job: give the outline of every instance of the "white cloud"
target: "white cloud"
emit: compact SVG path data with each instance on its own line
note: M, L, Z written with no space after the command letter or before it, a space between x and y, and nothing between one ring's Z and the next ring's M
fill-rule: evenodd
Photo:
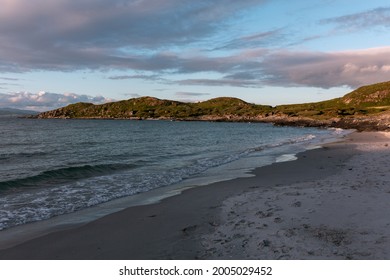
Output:
M386 72L390 72L390 65L384 65L381 67L381 71Z
M343 66L343 73L356 73L359 69L360 68L356 65L352 63L348 63Z
M101 96L96 96L96 97L85 95L80 95L72 93L67 93L61 94L42 91L36 93L24 92L20 92L5 94L0 94L0 107L9 107L21 109L27 109L32 110L43 111L50 110L56 108L63 107L70 104L79 102L104 103L109 102L114 100L108 99Z

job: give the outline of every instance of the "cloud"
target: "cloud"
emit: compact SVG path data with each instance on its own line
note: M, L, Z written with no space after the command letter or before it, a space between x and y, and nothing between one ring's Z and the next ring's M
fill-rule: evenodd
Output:
M353 88L368 84L390 80L390 47L385 47L381 48L376 48L338 52L320 52L280 50L272 52L259 52L253 51L244 55L242 52L235 57L228 57L226 63L221 63L220 71L221 77L213 79L187 79L175 81L179 85L227 86L240 87L250 87L277 86L291 87L302 86L315 87L328 89L334 87L347 86ZM214 63L212 57L208 62L204 61L203 65L211 65ZM236 67L230 65L229 61L239 61Z
M287 49L290 45L318 39L319 35L305 33L294 35L290 26L239 35L232 39L229 28L245 11L252 10L266 2L266 0L252 0L240 1L230 0L200 1L180 0L150 1L146 0L81 0L77 1L59 0L55 1L37 0L0 0L0 73L45 71L73 71L79 69L88 69L102 71L114 70L132 74L106 77L112 80L127 80L138 79L172 85L232 86L237 87L262 87L267 85L284 86L305 86L327 88L346 85L352 87L390 79L390 47L358 51L331 52L293 51ZM359 13L322 20L320 24L334 24L342 30L376 26L388 27L390 23L390 7L383 7ZM34 103L36 107L48 98L50 106L56 107L64 105L54 93L45 93L41 103ZM22 100L33 103L33 93L15 93L10 96L26 94ZM0 77L3 86L13 81L11 77ZM184 74L202 73L201 77L190 79ZM1 102L5 102L10 95L1 95ZM88 101L90 97L85 97L84 101ZM277 49L270 49L277 44ZM217 41L219 46L214 48Z
M21 80L17 78L4 77L0 77L0 80L15 81Z
M24 92L20 92L5 94L0 93L0 107L9 107L21 109L27 109L40 111L44 111L56 108L63 107L70 104L80 102L103 103L114 101L111 99L107 99L102 96L98 96L94 97L86 95L80 95L72 93L63 93L65 94L51 93L42 91L37 93Z
M390 7L380 7L375 9L358 13L337 17L322 20L320 23L325 24L335 24L337 30L347 30L360 31L361 29L375 27L379 26L386 27L390 27Z
M162 80L162 78L158 75L143 75L137 74L139 75L120 75L112 76L108 77L108 79L115 80L130 80L134 79L149 80Z
M367 84L390 80L390 47L384 47L362 50L358 50L338 52L301 52L281 51L274 53L266 58L262 63L262 79L265 84L281 86L305 86L327 88L342 86L347 86L354 88Z
M206 72L227 73L234 73L243 69L246 71L258 68L259 66L258 58L267 53L268 51L264 49L257 49L253 50L247 50L235 53L230 55L220 56L192 55L194 56L176 54L171 52L164 52L153 55L149 57L143 57L133 58L130 63L132 68L141 71L156 73L156 74L117 75L108 77L108 79L115 80L138 79L159 81L165 83L169 83L171 82L163 77L164 74L182 74Z
M0 72L21 72L35 70L71 71L77 69L109 69L113 68L153 70L170 67L165 63L172 63L168 56L168 61L163 60L164 56L160 56L155 64L148 60L150 54L172 46L181 46L198 43L202 39L212 36L226 28L228 21L247 9L261 4L266 0L248 0L244 1L224 0L209 1L171 0L158 1L138 0L114 0L110 1L102 0L85 0L73 1L61 0L48 2L44 0L0 0L0 68Z
M278 45L286 40L286 34L283 34L284 28L280 28L272 30L263 32L255 33L237 38L234 39L224 44L223 46L215 48L214 50L233 49L242 49L256 47L254 48L259 48L260 46L264 47L268 47L268 46L277 44Z
M4 77L0 77L0 81L4 81L5 82L0 82L0 86L19 86L19 84L14 82L20 81L19 80L21 79L16 78ZM6 89L6 87L1 87L1 89Z
M132 98L138 98L143 96L137 93L126 93L123 95L128 96L130 96Z
M210 93L206 93L190 92L176 92L176 94L174 95L181 97L194 97L205 96L210 95Z
M242 87L260 87L264 84L261 82L261 78L260 75L258 80L253 80L231 79L226 78L214 79L189 79L181 80L177 81L177 84L181 85L214 86L221 86Z
M326 88L345 86L353 88L367 84L390 80L390 47L383 47L358 50L335 52L291 51L285 49L274 51L262 48L242 51L228 55L215 57L211 56L191 56L185 57L170 53L155 56L155 63L163 70L178 74L209 72L220 74L220 78L200 78L176 80L168 80L158 75L140 75L114 76L113 79L143 79L147 80L158 79L164 83L188 86L196 85L209 86L262 87L267 85L292 87L303 86Z

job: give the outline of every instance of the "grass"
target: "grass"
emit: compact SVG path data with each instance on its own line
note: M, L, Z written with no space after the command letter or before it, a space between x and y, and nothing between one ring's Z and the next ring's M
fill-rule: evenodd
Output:
M224 118L255 118L266 117L272 115L280 115L292 117L302 117L322 120L336 117L340 118L367 115L373 115L390 110L390 82L385 82L361 87L351 92L340 98L319 102L311 103L283 105L274 107L262 105L251 104L237 98L224 97L216 98L207 101L195 103L190 103L168 100L163 100L152 97L143 97L97 105L90 103L80 103L72 104L62 108L40 114L39 117L46 118L54 117L63 118L159 118L186 119L194 119L206 116L211 116Z

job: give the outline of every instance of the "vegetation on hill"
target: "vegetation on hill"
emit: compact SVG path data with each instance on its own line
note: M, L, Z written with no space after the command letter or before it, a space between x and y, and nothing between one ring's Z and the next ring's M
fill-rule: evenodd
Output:
M97 105L90 103L78 103L37 115L38 118L77 118L132 119L164 119L187 120L234 121L253 121L272 122L278 124L318 126L333 126L353 128L360 123L364 123L366 127L371 127L382 130L390 128L390 81L367 86L363 86L340 98L320 102L300 104L283 105L274 107L262 105L251 104L237 98L222 97L196 103L190 103L168 100L162 100L152 97L143 97Z
M361 87L347 94L343 97L325 101L313 103L300 104L277 106L275 109L279 112L281 112L290 116L303 116L318 119L325 119L333 117L360 116L376 114L386 111L390 109L390 82L385 82Z
M69 105L65 107L39 114L38 118L95 118L144 119L153 118L186 119L190 118L194 119L206 116L225 117L229 116L242 117L254 117L263 112L271 111L273 107L251 104L236 98L227 98L225 97L212 99L207 101L196 103L189 103L167 100L162 100L151 97L141 97L132 99L109 103L99 105L95 105L91 103L78 103Z

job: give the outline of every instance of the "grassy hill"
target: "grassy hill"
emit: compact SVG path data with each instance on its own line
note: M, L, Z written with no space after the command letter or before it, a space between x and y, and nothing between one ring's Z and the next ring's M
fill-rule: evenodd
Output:
M272 107L252 104L236 98L217 98L202 102L196 103L189 103L167 100L162 100L151 97L141 97L132 99L109 103L99 105L95 105L91 103L78 103L69 105L65 107L39 114L38 117L43 118L113 118L136 119L159 118L184 119L192 118L194 119L206 116L224 117L228 116L245 117L256 117L260 112L271 111Z
M258 121L294 125L327 126L341 126L345 127L352 126L358 121L362 123L366 121L366 127L373 125L382 129L390 126L390 81L361 87L340 98L320 102L299 104L283 105L274 107L249 103L237 98L222 97L196 103L190 103L168 100L163 100L152 97L143 97L97 105L90 103L78 103L37 115L38 118L77 118L132 119L165 119L188 120L235 121ZM377 119L381 120L381 124L374 124Z
M320 102L300 104L277 106L276 111L292 116L300 116L311 117L317 119L323 119L333 117L360 116L367 115L372 115L386 111L390 109L390 82L385 82L361 87L351 92L340 98Z

